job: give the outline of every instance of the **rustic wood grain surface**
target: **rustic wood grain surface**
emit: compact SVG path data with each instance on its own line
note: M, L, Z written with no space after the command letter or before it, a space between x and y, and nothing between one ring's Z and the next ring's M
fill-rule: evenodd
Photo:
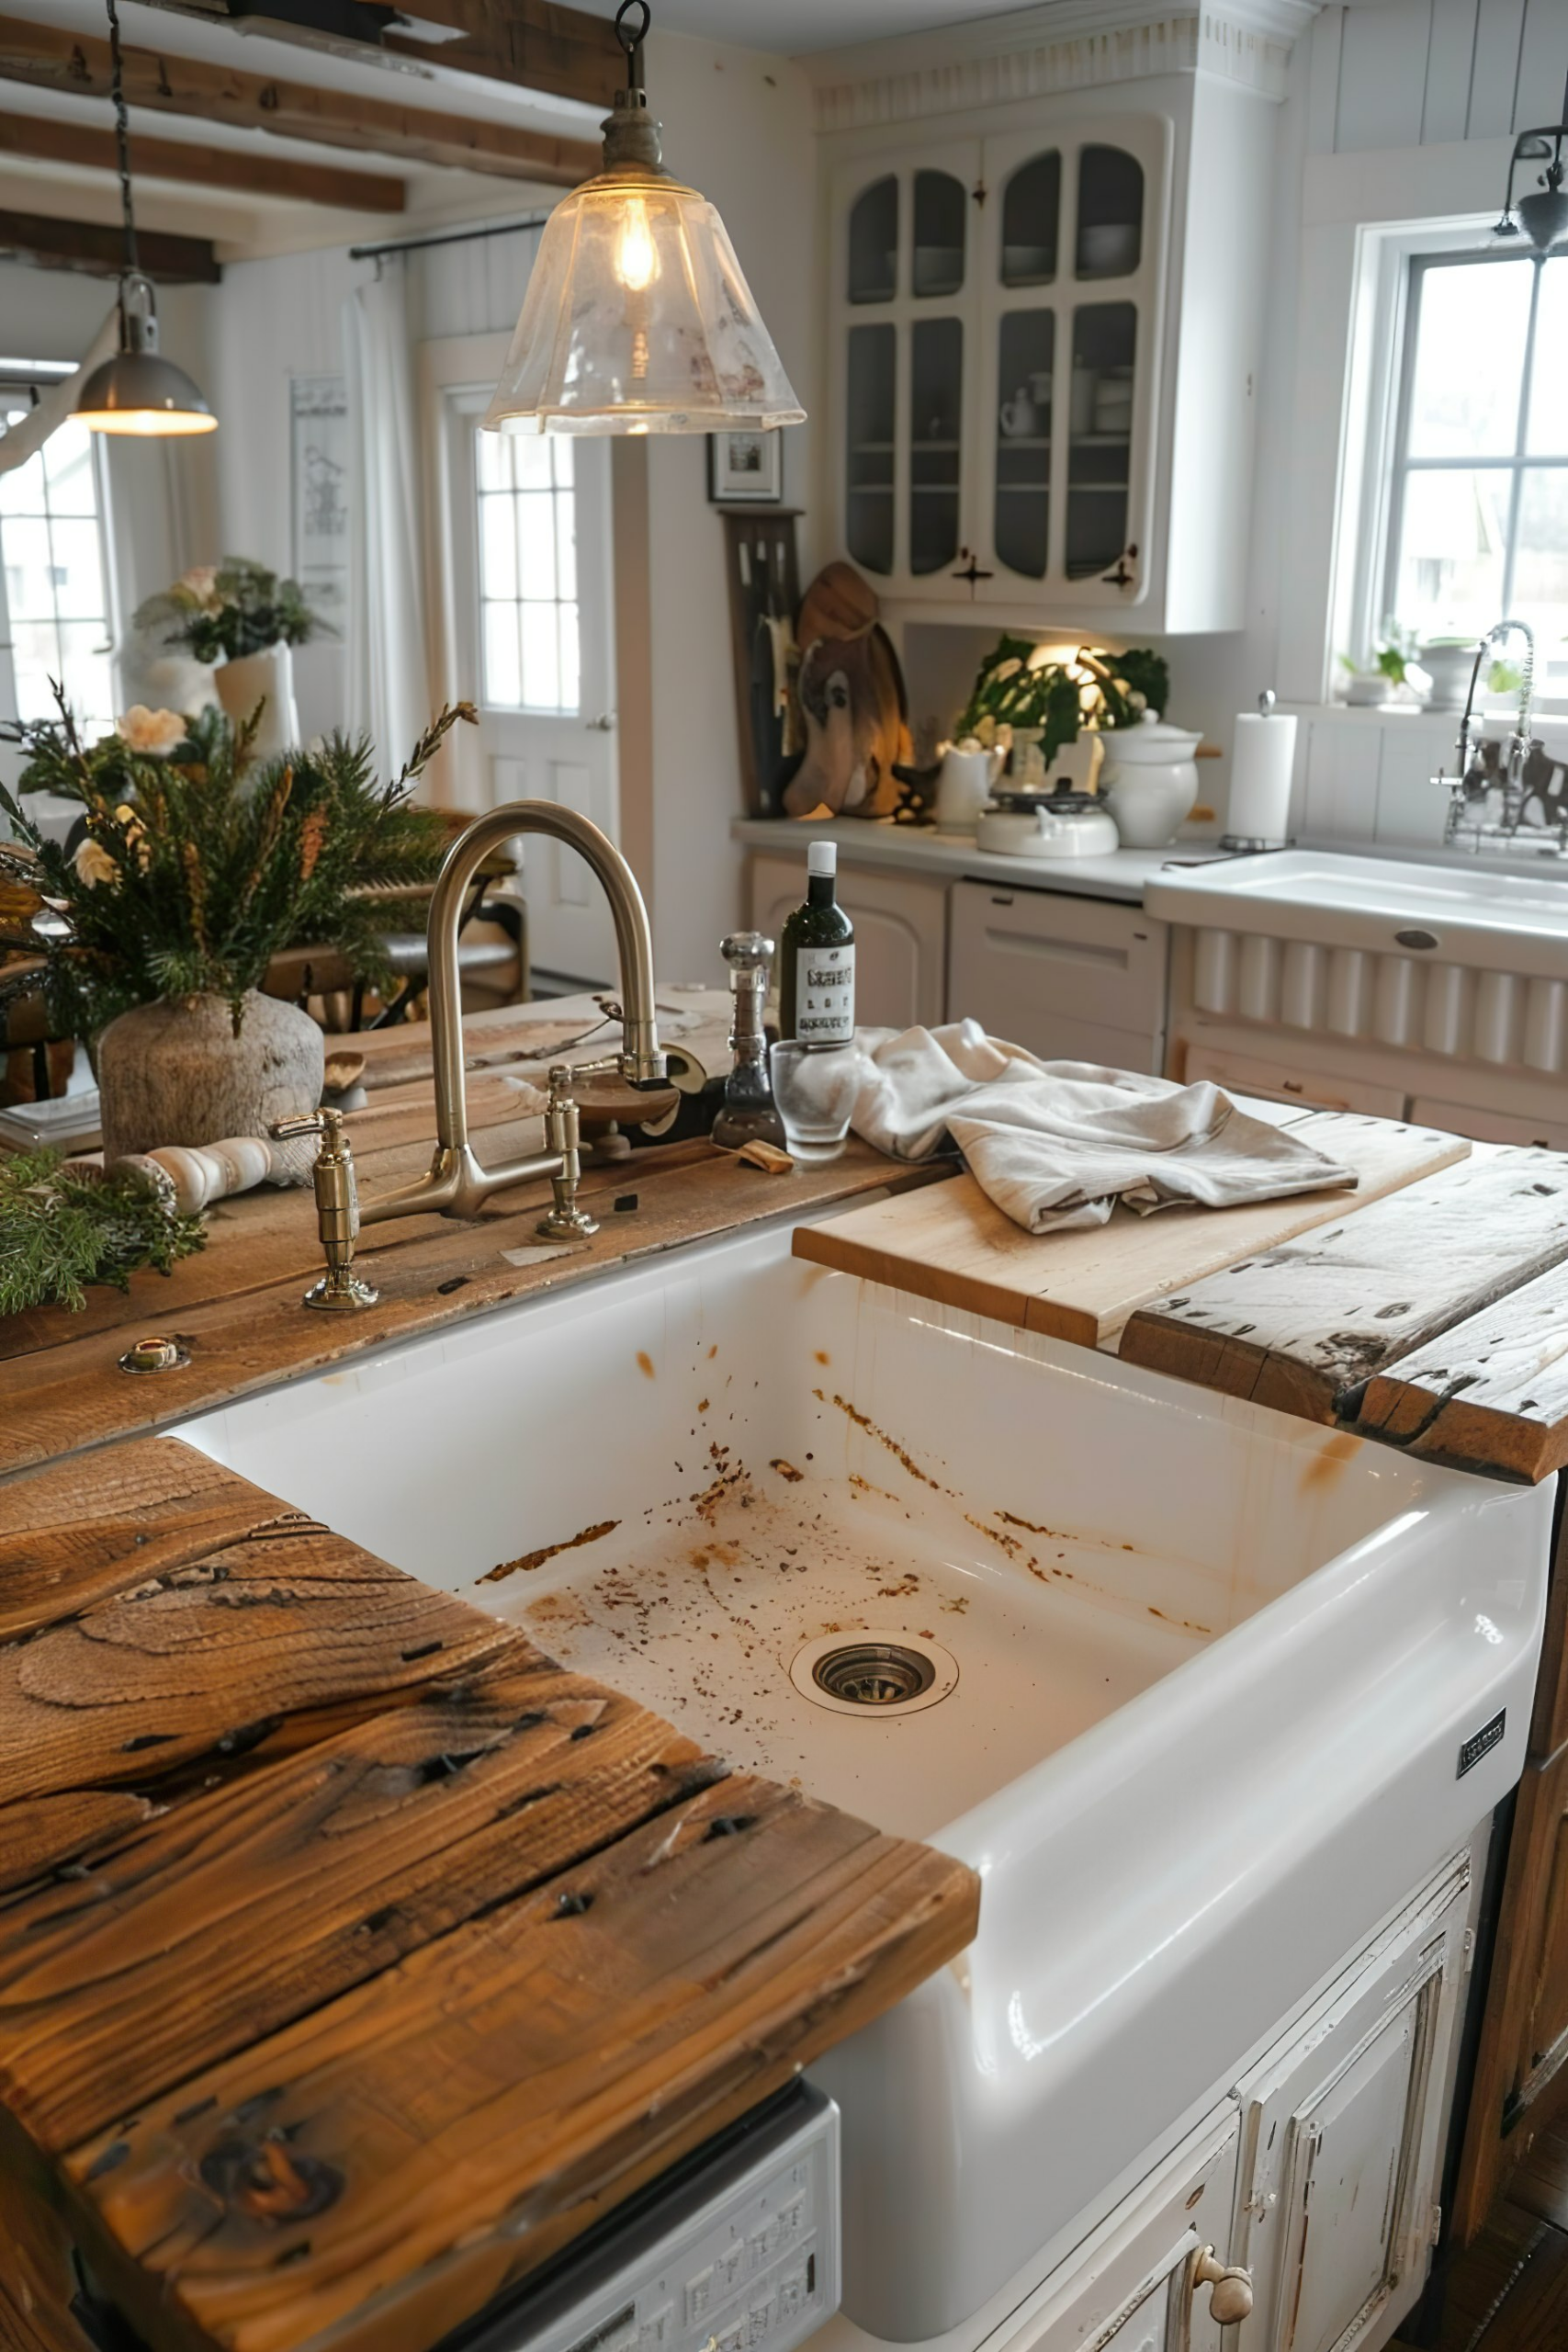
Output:
M1477 1147L1473 1158L1259 1256L1248 1258L1133 1316L1119 1349L1126 1359L1315 1420L1355 1422L1370 1381L1568 1258L1568 1158L1549 1151Z
M739 1776L647 1709L550 1661L522 1634L389 1567L168 1438L98 1449L0 1484L0 2224L14 2240L0 2268L0 2352L83 2352L62 2261L63 2224L157 2352L423 2352L426 2346L960 1951L974 1934L978 1885L962 1866L765 1781Z
M1246 1257L1253 1258L1298 1234L1360 1211L1368 1202L1466 1158L1472 1147L1464 1138L1359 1114L1316 1111L1299 1113L1280 1125L1360 1178L1354 1196L1338 1189L1214 1211L1175 1208L1145 1217L1119 1205L1104 1227L1032 1236L994 1205L970 1176L856 1209L797 1230L795 1254L926 1297L1086 1346L1111 1347L1135 1309Z
M926 1184L937 1170L902 1169L856 1142L827 1167L766 1176L701 1141L638 1150L619 1163L587 1168L581 1199L601 1226L593 1238L543 1252L534 1228L552 1198L546 1180L498 1195L471 1221L420 1216L364 1228L359 1263L382 1294L378 1306L357 1317L311 1314L300 1302L322 1266L310 1191L262 1189L219 1204L209 1215L208 1246L164 1276L136 1274L129 1296L99 1286L78 1315L55 1307L0 1320L0 1476L108 1440L163 1428L236 1396L534 1294L581 1282L631 1260L882 1187ZM519 1109L549 1061L603 1055L617 1034L592 1005L569 1001L564 1018L524 1017L509 1007L465 1022L475 1080L469 1100L476 1148L492 1162L541 1148L538 1115ZM368 1108L349 1117L363 1198L395 1188L428 1166L434 1136L427 1032L415 1027L345 1040L365 1059ZM705 992L674 999L665 1022L670 1046L722 1068L728 999ZM134 1338L149 1330L178 1334L192 1360L181 1370L148 1377L123 1374L117 1360Z

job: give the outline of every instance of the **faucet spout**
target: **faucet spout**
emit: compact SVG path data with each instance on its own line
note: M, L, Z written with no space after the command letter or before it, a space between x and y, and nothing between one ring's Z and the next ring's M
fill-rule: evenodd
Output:
M434 888L428 919L429 990L437 1143L430 1170L413 1183L362 1203L361 1222L369 1223L428 1210L460 1217L474 1215L491 1193L539 1177L575 1176L575 1111L552 1078L552 1110L558 1114L549 1128L550 1150L487 1169L475 1154L468 1136L457 943L466 895L482 861L502 842L519 834L545 836L577 851L593 869L610 902L617 944L624 1030L618 1069L633 1084L650 1086L663 1080L666 1063L657 1037L651 940L646 908L633 871L616 846L589 820L555 803L535 800L505 804L471 823L449 851Z

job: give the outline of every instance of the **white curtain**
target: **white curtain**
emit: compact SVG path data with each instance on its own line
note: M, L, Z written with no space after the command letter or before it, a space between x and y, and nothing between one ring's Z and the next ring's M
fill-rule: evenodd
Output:
M377 277L355 289L345 310L346 379L354 454L346 701L348 732L369 735L384 772L396 773L429 718L422 564L416 409L403 264L400 257L378 266Z

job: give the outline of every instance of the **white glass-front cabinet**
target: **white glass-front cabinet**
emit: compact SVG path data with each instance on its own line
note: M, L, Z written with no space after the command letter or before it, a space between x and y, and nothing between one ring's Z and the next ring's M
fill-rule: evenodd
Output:
M1155 116L1093 119L1083 128L925 144L909 159L881 157L841 168L834 203L838 507L845 552L891 600L985 608L1055 599L1079 613L1135 604L1143 594L1153 478L1170 126Z

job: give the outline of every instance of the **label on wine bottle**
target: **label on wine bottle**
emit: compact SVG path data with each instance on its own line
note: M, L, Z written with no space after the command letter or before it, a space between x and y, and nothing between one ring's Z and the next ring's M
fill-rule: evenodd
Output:
M826 946L808 946L797 949L795 1035L803 1044L835 1045L852 1042L854 1027L854 978L855 948L852 943Z

